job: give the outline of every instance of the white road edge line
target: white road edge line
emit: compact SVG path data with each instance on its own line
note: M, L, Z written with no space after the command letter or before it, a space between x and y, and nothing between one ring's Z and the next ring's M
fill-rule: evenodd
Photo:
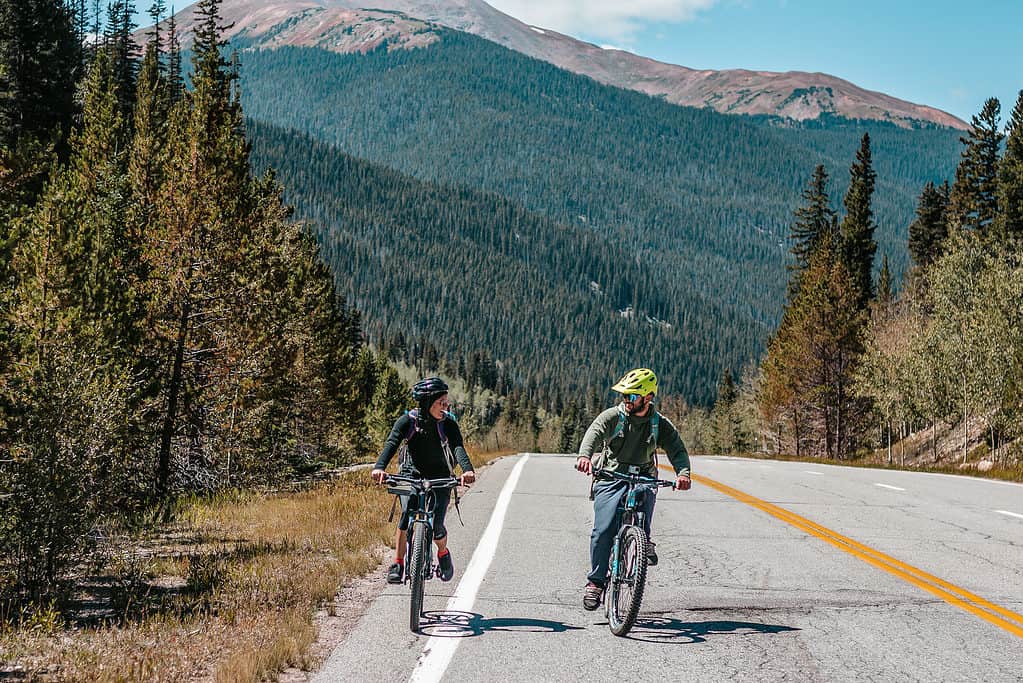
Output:
M897 491L905 491L906 489L894 486L881 483L875 483L875 487L876 486Z
M500 494L488 524L453 595L448 601L445 612L471 612L477 593L495 554L508 507L522 470L529 457L528 453L522 457L512 470ZM435 683L441 680L462 638L458 637L429 637L408 683Z
M810 471L808 470L804 472L806 473L816 475L823 475L823 473L818 471Z
M1002 510L996 510L998 513L1017 518L1023 519L1023 514L1016 513L1008 511Z

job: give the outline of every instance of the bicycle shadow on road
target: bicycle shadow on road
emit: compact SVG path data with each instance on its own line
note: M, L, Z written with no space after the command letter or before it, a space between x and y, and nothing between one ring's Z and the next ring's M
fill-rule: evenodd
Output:
M581 627L568 625L562 622L527 618L489 618L477 613L454 611L429 611L424 613L420 626L420 633L430 636L459 638L480 636L487 632L559 633L574 630L581 630Z
M646 642L681 645L702 643L712 636L734 635L745 636L760 634L775 634L801 630L795 627L751 622L722 621L684 622L676 619L664 618L640 618L626 638Z

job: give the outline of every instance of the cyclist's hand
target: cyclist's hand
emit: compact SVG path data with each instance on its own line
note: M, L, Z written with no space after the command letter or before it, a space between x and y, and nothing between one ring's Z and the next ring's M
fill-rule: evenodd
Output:
M592 464L590 458L583 456L578 456L575 467L579 471L584 473L588 475L592 474Z
M689 490L691 487L691 480L689 476L683 475L679 475L677 479L673 488L676 490Z
M460 477L460 484L464 486L468 486L476 481L476 476L474 472L470 470L463 473Z
M386 476L386 472L381 469L374 469L371 473L372 478L376 484L383 484Z

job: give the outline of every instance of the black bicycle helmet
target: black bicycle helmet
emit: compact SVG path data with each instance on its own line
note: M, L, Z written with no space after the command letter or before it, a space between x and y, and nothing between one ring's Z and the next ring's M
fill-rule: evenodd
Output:
M412 397L420 406L428 409L436 399L440 397L449 391L448 385L439 377L429 377L421 380L412 387Z

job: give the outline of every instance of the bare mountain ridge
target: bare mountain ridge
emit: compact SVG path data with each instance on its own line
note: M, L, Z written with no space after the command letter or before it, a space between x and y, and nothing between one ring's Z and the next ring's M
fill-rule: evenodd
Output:
M828 114L845 118L886 121L907 128L928 124L966 130L967 124L946 112L861 88L840 78L821 73L736 70L696 70L657 61L620 50L605 49L556 32L527 25L477 0L225 0L220 11L226 23L233 24L227 35L245 37L257 47L271 48L283 45L316 47L342 53L369 51L386 42L388 49L408 49L425 46L439 39L432 24L474 34L514 50L606 84L642 92L680 105L711 108L725 114L769 115L800 121L813 120ZM180 12L178 19L183 34L191 33L193 7Z

